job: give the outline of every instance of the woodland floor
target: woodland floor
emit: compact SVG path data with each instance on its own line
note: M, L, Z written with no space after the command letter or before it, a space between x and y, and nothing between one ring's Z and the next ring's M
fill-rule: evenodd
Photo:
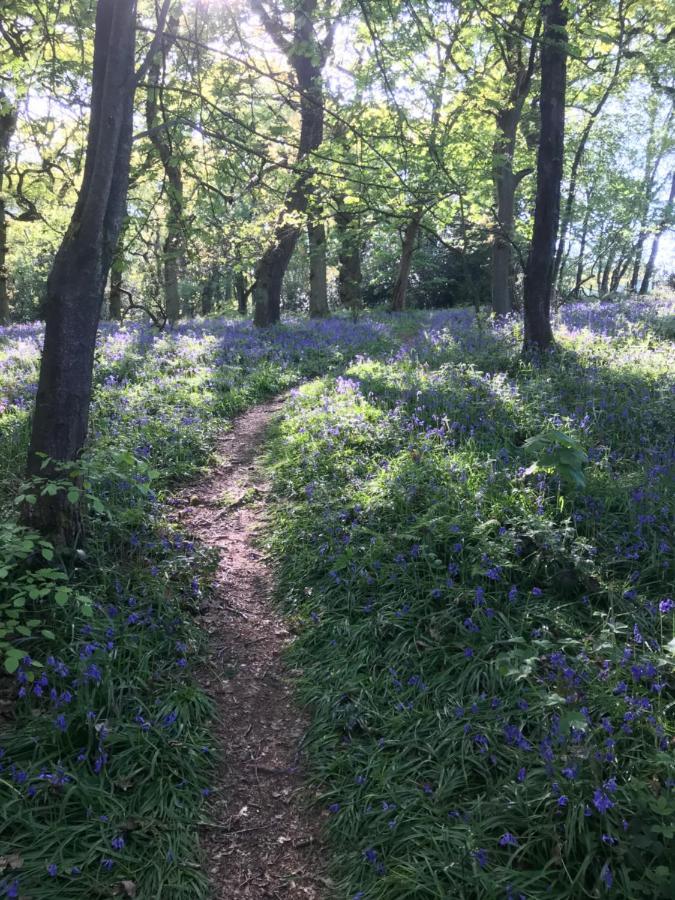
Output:
M266 523L266 499L270 488L258 463L270 422L282 409L284 397L258 406L235 420L232 429L222 436L217 449L217 465L202 482L194 484L181 495L180 521L196 538L220 552L216 581L203 621L209 637L209 656L202 674L202 684L216 706L214 729L220 756L217 778L212 791L213 826L205 828L202 837L203 858L212 886L212 896L218 900L320 898L326 894L319 814L312 812L303 793L301 741L307 722L293 701L290 677L281 656L292 635L273 607L274 571L259 545Z

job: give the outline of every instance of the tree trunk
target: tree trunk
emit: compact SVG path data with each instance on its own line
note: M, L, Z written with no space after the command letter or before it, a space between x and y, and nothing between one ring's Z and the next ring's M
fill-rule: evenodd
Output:
M673 209L675 202L675 172L673 172L671 178L671 183L669 197L664 210L653 239L650 255L646 265L642 281L639 292L640 295L644 295L649 292L654 273L661 234L672 224L673 218Z
M418 208L407 225L403 234L401 256L399 268L392 295L391 310L395 312L403 311L406 307L407 291L413 256L422 215L422 210Z
M550 303L555 271L556 240L560 207L560 191L563 163L567 49L566 12L563 8L563 0L551 0L543 6L545 23L541 55L541 90L540 99L541 127L537 159L537 186L532 241L525 275L524 294L524 350L546 350L553 344L553 337L550 319Z
M357 317L362 305L361 289L362 279L360 237L354 213L349 212L341 198L338 198L335 219L339 237L338 264L338 297L340 306L350 309L353 317Z
M636 293L638 289L638 284L644 244L647 236L645 231L641 229L634 250L634 259L630 282L629 283L629 291L632 293Z
M246 286L246 280L244 274L240 271L236 271L234 278L234 289L237 300L237 309L239 315L246 316L248 311L248 293Z
M609 277L615 254L614 250L610 251L601 274L599 287L601 298L605 296L609 293Z
M625 256L620 256L615 266L610 279L610 293L614 294L618 291L621 281L630 263L630 258Z
M578 300L583 282L584 261L586 244L591 210L591 197L589 194L587 201L582 228L579 251L577 262L575 284L572 293L574 299Z
M122 271L116 271L113 265L110 276L109 302L108 315L109 320L120 322L122 319L122 284L123 286Z
M202 287L200 300L201 316L207 316L213 311L215 290L219 275L217 265L212 265Z
M163 282L165 301L165 309L167 321L172 325L180 319L181 309L179 283L179 248L180 238L179 233L175 228L175 220L173 220L173 212L170 212L167 224L168 232L163 245Z
M514 227L515 183L510 161L501 166L495 176L497 204L497 229L492 240L491 257L492 308L496 315L505 315L511 311L513 300L513 270L512 266Z
M165 176L168 207L166 226L167 231L162 250L164 302L168 323L174 324L181 316L180 282L183 259L185 250L184 197L182 173L178 156L179 150L174 145L166 117L163 100L162 70L169 53L175 41L179 18L174 16L169 19L166 35L162 39L159 50L148 69L146 107L146 119L149 138L161 162Z
M8 250L7 237L7 219L4 195L4 174L10 141L16 127L16 111L11 107L7 112L0 115L0 326L8 324L10 319L8 272L6 263ZM7 100L5 95L0 88L0 108L6 104Z
M105 285L123 222L132 139L136 6L136 0L99 0L96 13L91 105L84 176L72 220L54 260L47 284L45 336L28 457L28 474L49 477L59 472L59 464L74 462L82 450L87 434L95 342ZM76 539L78 528L77 508L59 491L54 497L40 496L36 505L25 509L25 518L61 544Z
M527 18L532 8L532 3L521 0L514 15L511 32L504 37L502 53L507 72L512 84L507 106L498 113L496 119L497 133L493 148L493 177L495 189L497 227L492 240L491 261L492 310L498 315L509 314L513 305L514 274L513 265L515 195L518 184L530 170L514 173L513 168L517 131L525 101L529 92L533 73L540 26L538 22L527 59L523 59L524 41L520 36L524 31Z
M572 219L579 171L587 143L594 124L598 118L611 94L618 79L623 59L625 29L624 0L619 0L617 13L619 22L619 31L616 61L609 81L606 88L592 111L580 137L573 159L570 174L570 184L562 217L554 265L554 283L560 267L568 229Z
M309 250L310 289L309 296L309 313L311 318L321 318L329 315L327 284L326 237L325 226L321 223L315 223L311 221L307 225Z
M300 99L301 130L297 161L301 163L322 144L324 129L324 102L322 72L331 40L319 41L315 28L314 18L316 14L317 0L299 0L295 7L293 37L290 42L285 38L283 23L270 14L260 0L254 0L253 4L270 36L285 54L295 73ZM273 242L263 255L256 267L252 294L254 306L254 324L260 328L279 322L283 279L297 242L301 228L297 220L307 212L313 172L310 166L298 176L288 195L276 228Z

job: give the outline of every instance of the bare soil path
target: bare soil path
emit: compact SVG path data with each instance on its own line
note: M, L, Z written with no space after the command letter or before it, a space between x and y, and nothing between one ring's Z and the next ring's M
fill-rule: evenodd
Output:
M210 656L201 681L216 705L215 733L222 759L213 791L215 827L203 829L202 846L215 900L267 900L272 897L287 900L321 900L328 895L320 842L320 815L307 809L302 784L300 742L307 722L294 703L288 675L280 657L291 636L271 602L275 575L258 543L266 525L265 499L270 487L258 465L270 421L282 409L284 397L255 407L234 421L232 430L224 434L218 445L218 464L206 479L181 494L180 524L197 538L221 552L213 597L203 619L210 638Z

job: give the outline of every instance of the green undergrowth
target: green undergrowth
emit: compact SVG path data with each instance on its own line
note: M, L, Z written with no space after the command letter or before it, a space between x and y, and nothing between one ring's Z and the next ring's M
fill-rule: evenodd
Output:
M157 334L141 326L104 330L98 342L90 443L79 468L86 501L83 547L61 552L17 522L17 503L44 490L64 490L78 504L83 494L65 472L60 484L22 484L30 408L39 357L39 329L25 325L0 335L0 514L0 690L4 717L0 742L0 896L63 900L127 897L197 900L208 893L198 845L197 824L207 818L214 754L210 733L211 703L195 682L194 670L202 655L202 635L195 617L212 576L214 557L183 534L172 516L171 491L210 463L216 436L234 415L298 382L344 364L360 350L375 350L391 340L382 327L341 321L313 326L301 323L258 334L248 325L215 320L184 324L173 333Z
M307 743L311 772L326 807L338 898L398 900L417 898L668 898L675 896L672 691L673 631L672 508L673 464L672 347L657 326L619 326L613 336L584 328L559 329L559 351L544 360L521 360L516 325L477 330L450 321L387 360L361 359L341 377L317 380L295 393L268 457L277 492L272 545L280 564L280 597L300 633L290 656L300 670L299 694L313 712Z

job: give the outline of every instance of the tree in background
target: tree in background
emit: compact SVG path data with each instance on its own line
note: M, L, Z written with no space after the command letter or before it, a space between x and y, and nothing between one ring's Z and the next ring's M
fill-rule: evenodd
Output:
M327 26L323 37L319 36L318 0L300 0L295 4L291 37L287 37L287 30L282 18L269 10L262 0L252 0L253 8L259 15L268 34L287 58L295 75L301 123L300 137L296 163L299 173L287 196L274 232L274 239L256 266L253 291L255 324L263 327L279 321L283 278L300 233L302 219L307 211L313 191L313 170L309 157L322 145L324 129L324 105L322 72L332 45L335 22L330 17L330 8L326 12ZM313 206L308 226L310 249L310 316L322 316L327 314L325 245L326 241L324 224L316 219L320 214L320 207Z
M567 54L567 13L562 0L544 0L542 7L544 22L541 55L540 111L541 121L537 163L537 184L532 241L526 269L524 292L524 347L525 351L549 349L553 342L550 314L550 306L554 280L556 241L559 220L561 184L563 168Z

